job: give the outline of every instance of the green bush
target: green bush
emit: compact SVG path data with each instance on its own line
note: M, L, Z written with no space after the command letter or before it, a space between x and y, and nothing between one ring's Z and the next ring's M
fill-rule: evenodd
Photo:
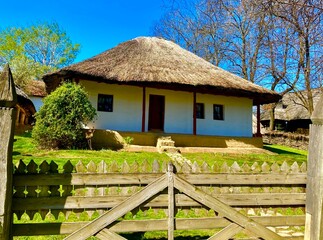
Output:
M85 141L85 137L82 130L82 126L93 120L96 115L96 110L91 104L86 93L82 87L73 83L64 83L43 100L43 105L36 114L36 123L32 132L32 136L40 147L45 148L63 149L80 148Z

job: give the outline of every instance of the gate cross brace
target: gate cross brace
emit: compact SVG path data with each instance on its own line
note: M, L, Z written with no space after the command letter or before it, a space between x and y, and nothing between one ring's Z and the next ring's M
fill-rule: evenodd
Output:
M283 237L268 229L264 226L251 219L244 215L238 212L231 207L223 203L217 199L209 195L203 191L192 185L188 182L180 178L174 174L174 187L180 191L184 193L195 200L212 209L219 213L227 219L245 229L251 232L264 239L273 240L283 240ZM217 239L216 235L212 235L213 239Z
M159 192L164 190L168 184L165 174L151 183L147 185L144 189L136 193L124 201L99 217L73 233L65 238L67 240L77 240L86 239L92 236L100 231L127 213L143 203Z
M235 210L231 207L199 189L185 180L180 178L169 169L170 171L146 186L145 188L131 196L126 200L99 217L65 238L67 240L74 240L85 239L96 234L96 236L102 239L124 239L124 238L105 228L106 227L127 213L140 205L158 193L167 188L171 188L169 194L170 205L174 205L173 198L173 188L175 188L202 204L214 210L220 214L225 218L232 222L232 223L221 231L213 235L208 239L227 239L233 236L242 230L249 232L263 239L272 240L281 240L284 238L269 229ZM174 219L172 214L170 214L169 221L169 232L174 231ZM169 239L173 239L173 234L168 235ZM174 211L173 207L169 206L173 212Z

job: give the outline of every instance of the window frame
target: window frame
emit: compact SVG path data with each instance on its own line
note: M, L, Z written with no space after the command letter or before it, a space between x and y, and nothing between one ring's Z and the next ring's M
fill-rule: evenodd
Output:
M97 111L104 112L113 112L113 95L109 94L98 94L97 105ZM100 103L100 98L104 98L104 103ZM108 105L110 106L105 106Z
M195 113L196 119L205 119L205 104L203 103L196 103L196 111ZM198 112L201 111L201 113Z
M224 119L224 105L218 104L213 104L213 120L218 120L223 121ZM219 108L220 111L216 114L217 110L216 112L216 108Z

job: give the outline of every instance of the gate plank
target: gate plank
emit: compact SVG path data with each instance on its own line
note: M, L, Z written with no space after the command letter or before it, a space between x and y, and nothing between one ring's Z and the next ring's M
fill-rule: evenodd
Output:
M252 232L265 239L274 240L282 240L283 238L277 234L268 229L264 226L241 214L229 206L216 199L182 179L175 175L174 176L174 185L177 189L205 205L213 209L226 218L236 223L242 227Z
M167 179L165 174L148 185L143 189L130 197L126 200L91 222L73 233L65 238L67 240L74 240L85 239L93 235L113 222L144 202L146 201L159 192L165 189L168 184Z
M19 186L56 185L94 185L98 186L115 185L148 184L163 174L159 173L109 173L109 177L107 178L105 173L68 173L64 174L49 174L27 175L14 175L13 182L14 186ZM306 173L291 173L287 174L267 173L258 174L250 173L233 174L229 173L211 173L187 174L179 173L178 176L195 185L217 185L215 184L224 185L239 185L243 184L248 185L290 185L305 185L307 182L307 178Z
M102 240L127 240L127 239L119 235L114 232L110 231L107 229L103 229L103 230L99 232L96 236L98 238Z
M226 240L232 237L236 234L240 232L240 231L244 229L240 226L234 223L229 224L227 227L216 233L207 240Z

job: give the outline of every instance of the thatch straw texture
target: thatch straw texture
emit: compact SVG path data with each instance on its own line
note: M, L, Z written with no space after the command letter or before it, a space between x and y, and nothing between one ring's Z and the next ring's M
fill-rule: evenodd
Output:
M89 59L62 69L54 73L45 75L43 78L46 84L48 92L56 88L62 78L74 78L99 81L101 82L125 84L181 90L224 95L248 97L254 99L254 103L267 103L279 100L281 96L276 93L268 90L241 78L222 69L213 65L201 58L170 41L154 37L141 37L125 42L111 49Z
M310 119L311 117L308 111L304 106L301 101L296 95L294 92L289 93L285 94L275 109L275 119L278 120L282 120L287 121L305 119ZM323 89L318 88L318 89L312 89L314 107L315 107L319 100L321 95L323 94ZM261 120L270 120L270 112L268 111L264 111L261 116ZM305 91L301 91L303 92L299 92L299 94L305 94Z
M31 96L41 97L45 97L47 95L46 91L45 84L43 81L37 80L31 80L26 87L26 92Z

